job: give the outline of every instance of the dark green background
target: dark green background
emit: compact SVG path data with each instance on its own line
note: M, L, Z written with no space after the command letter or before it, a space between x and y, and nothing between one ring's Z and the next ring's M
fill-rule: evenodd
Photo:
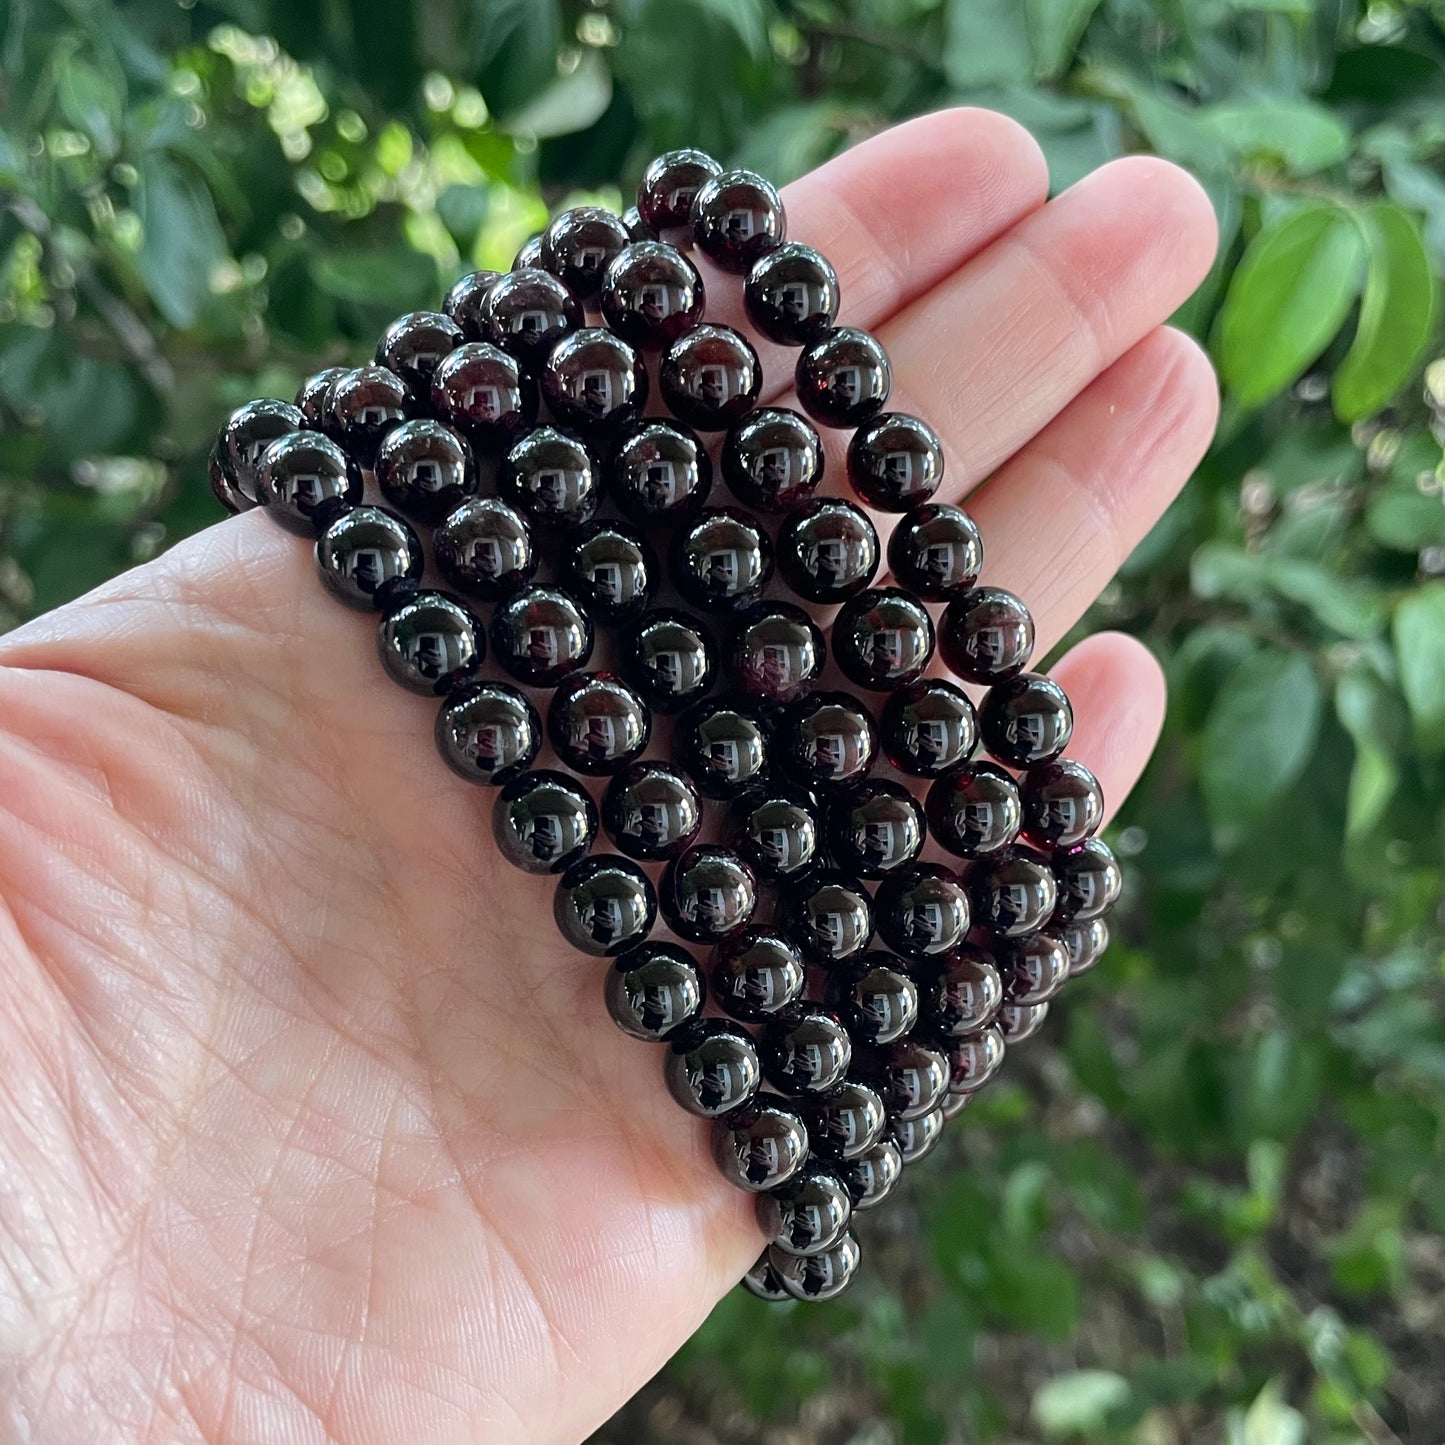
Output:
M1445 372L1435 319L1445 221L1440 6L1345 0L291 0L195 4L4 0L0 24L0 627L58 603L214 518L200 462L219 416L254 394L286 395L317 362L363 357L390 316L434 299L468 263L503 265L552 208L585 194L618 203L651 153L686 142L786 180L895 119L963 99L1002 108L1036 130L1060 188L1122 151L1152 149L1195 169L1215 199L1224 240L1219 266L1179 319L1212 347L1226 383L1222 433L1199 474L1089 618L1143 636L1170 671L1172 710L1159 757L1113 832L1131 877L1115 946L872 1229L867 1277L834 1307L773 1309L733 1297L603 1437L608 1440L1010 1440L1268 1445L1445 1438L1445 1251L1441 1239L1440 855L1445 682L1441 435Z

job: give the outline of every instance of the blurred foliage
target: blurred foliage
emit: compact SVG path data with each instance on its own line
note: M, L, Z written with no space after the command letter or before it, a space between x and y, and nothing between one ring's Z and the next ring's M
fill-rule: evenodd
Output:
M0 626L64 600L215 516L199 462L220 414L251 395L285 395L319 362L362 357L392 314L432 300L468 264L504 265L552 207L585 195L618 205L651 153L687 142L786 180L897 118L963 99L1008 111L1040 136L1058 190L1121 152L1149 148L1193 168L1216 202L1224 244L1215 272L1178 319L1211 345L1227 389L1221 436L1195 481L1131 560L1089 621L1136 631L1166 663L1174 702L1161 751L1114 833L1132 876L1115 948L871 1230L869 1276L848 1302L810 1311L728 1298L668 1370L602 1434L606 1440L1072 1440L1286 1445L1445 1439L1445 1253L1441 1241L1440 854L1445 693L1441 435L1445 382L1437 325L1445 218L1441 11L1401 0L570 0L136 0L3 0L0 20Z

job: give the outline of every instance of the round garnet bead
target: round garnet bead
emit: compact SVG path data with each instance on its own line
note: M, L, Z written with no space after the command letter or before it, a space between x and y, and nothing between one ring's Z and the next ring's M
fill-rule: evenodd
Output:
M870 1077L893 1117L897 1119L915 1119L936 1109L950 1086L951 1070L949 1054L916 1038L898 1040L875 1051L869 1062Z
M819 497L788 516L778 534L777 547L779 568L784 581L794 593L810 603L825 604L844 602L870 585L879 567L880 550L877 532L864 512L847 502Z
M801 405L819 423L834 427L857 427L880 412L886 404L892 383L891 368L887 354L879 341L865 331L846 327L825 330L802 349L795 368L795 387Z
M705 304L705 287L695 267L683 254L670 245L654 240L629 245L609 264L601 285L600 307L609 327L634 346L651 349L665 347L701 321Z
M615 624L635 619L643 612L658 582L658 562L651 546L640 534L623 522L604 521L590 523L566 545L561 568L566 586L600 624Z
M731 1021L702 1018L680 1027L669 1036L663 1072L670 1092L680 1105L689 1112L711 1119L747 1104L757 1093L763 1077L755 1041L745 1028Z
M414 405L401 378L384 366L369 364L348 371L333 383L327 395L328 415L325 430L359 466L369 469L374 465L378 449L384 437L407 419Z
M1086 920L1075 920L1059 927L1058 932L1069 956L1071 977L1080 975L1095 967L1106 949L1109 941L1109 926L1103 915Z
M577 772L590 775L610 774L641 757L651 736L651 717L644 703L622 680L607 673L575 673L562 681L550 699L547 717L548 737L560 760Z
M328 401L331 388L337 379L346 374L349 368L341 366L334 366L324 368L306 377L299 386L294 398L294 406L301 411L307 427L314 430L325 430L328 413Z
M601 499L601 479L589 450L580 438L554 427L539 425L514 441L502 461L496 480L499 493L539 528L579 527L593 516Z
M631 243L626 227L618 216L600 207L581 206L565 210L553 219L542 234L541 255L544 268L559 278L580 302L590 301L597 296L609 264Z
M720 269L738 274L746 273L763 254L779 245L785 237L785 213L779 193L766 179L750 171L734 170L707 177L695 191L691 212L693 239L700 250Z
M752 325L771 340L786 345L802 345L834 324L840 303L840 283L832 264L817 249L797 243L785 243L766 253L749 271L744 289L745 310Z
M915 506L900 519L889 539L887 552L889 567L895 581L921 598L944 602L975 585L983 564L982 538L975 524L961 508L932 503Z
M692 327L669 345L660 359L659 384L666 406L679 420L704 432L726 429L754 407L762 384L761 366L756 351L742 334L724 325L705 324Z
M945 663L956 674L969 681L991 684L1014 676L1023 670L1032 652L1035 637L1033 620L1024 603L1013 594L995 587L976 587L949 603L941 622L939 633L940 651Z
M876 1146L886 1126L887 1115L884 1103L877 1091L869 1085L855 1079L849 1079L829 1089L809 1095L799 1100L799 1108L808 1127L811 1149L821 1158L838 1161L859 1159Z
M513 355L534 372L540 369L556 345L566 336L582 328L584 317L581 305L559 278L537 267L504 273L489 289L480 311L482 334L473 339L485 340Z
M618 956L606 975L605 1000L610 1016L625 1033L644 1041L663 1041L675 1030L699 1017L706 1000L706 984L697 963L684 949L666 942L646 941Z
M1005 1004L998 1015L998 1027L1007 1045L1011 1046L1024 1042L1039 1031L1046 1019L1050 1006L1048 1001L1034 1004Z
M930 499L938 490L944 471L944 456L941 441L929 425L917 417L902 413L886 413L873 417L858 428L850 442L847 457L847 476L859 498L878 511L903 512Z
M811 1004L795 1003L769 1016L763 1025L759 1041L759 1051L766 1080L782 1092L789 1094L815 1093L831 1089L843 1080L852 1058L852 1042L842 1020L830 1012Z
M969 759L977 743L976 713L967 695L955 685L940 679L924 679L906 688L891 693L882 711L879 724L884 751L896 769L916 776L934 779Z
M818 802L807 791L771 781L745 794L736 804L734 846L759 876L773 881L796 878L821 858L821 826Z
M553 688L567 676L581 669L591 656L594 639L591 621L573 598L559 588L533 585L506 598L494 610L490 637L498 664L512 677L525 685Z
M913 1165L922 1161L938 1145L946 1119L942 1105L914 1118L895 1117L890 1121L889 1138L898 1146L903 1164Z
M269 445L279 438L308 427L308 418L299 407L277 399L260 399L245 404L230 415L218 433L215 450L216 464L211 480L213 494L230 512L240 512L258 505L257 472L261 458Z
M812 694L789 707L780 726L779 745L780 763L806 786L845 786L861 781L871 769L878 751L877 727L871 715L861 702L847 693L827 691Z
M486 639L482 624L462 603L442 592L420 591L387 608L378 631L378 653L388 674L401 685L420 694L443 696L478 673L485 655Z
M784 937L773 929L749 927L723 940L716 948L711 968L712 991L720 1009L736 1019L755 1023L801 999L806 985L806 966L797 949Z
M400 377L414 401L429 404L431 378L440 360L466 340L461 328L448 314L432 311L416 311L401 316L389 325L379 341L374 360Z
M869 780L835 796L829 803L827 814L827 844L834 864L863 878L878 878L917 859L927 836L923 808L907 789L891 781Z
M1116 902L1122 890L1122 872L1115 854L1101 839L1091 837L1072 847L1054 852L1052 856L1053 875L1057 883L1057 917L1060 922L1087 921L1101 916Z
M424 419L405 422L387 435L378 449L375 465L375 477L384 496L396 508L424 522L437 523L477 491L478 481L470 447L455 433L439 422Z
M559 873L586 854L597 834L598 814L592 799L574 778L555 770L529 771L505 785L497 797L493 812L493 831L500 851L512 865L532 873Z
M474 783L505 785L525 772L534 763L542 742L542 723L532 703L518 690L498 681L475 682L453 692L441 706L435 725L436 744L445 762L460 776Z
M256 495L271 517L289 530L309 536L323 530L339 514L361 503L363 496L363 480L356 462L328 437L310 430L289 433L268 444L256 473Z
M463 503L446 517L432 537L437 568L446 580L459 591L486 600L494 600L518 591L531 581L539 565L531 534L523 518L510 506L496 497L475 497Z
M773 574L772 546L767 534L752 516L726 507L706 509L673 535L669 555L673 581L685 601L708 612L738 612L757 600Z
M837 965L865 950L874 930L872 904L862 886L837 869L816 869L780 890L777 905L778 926L797 947L807 962L821 966Z
M992 1023L1004 1001L1003 982L993 956L981 949L966 943L947 955L928 971L921 985L921 1010L929 1028L935 1033L946 1038L962 1038L978 1032Z
M926 609L910 594L896 587L866 590L845 602L835 618L833 629L833 655L844 674L858 686L887 692L919 681L931 659L934 645L933 623Z
M840 1174L851 1195L854 1210L866 1210L874 1207L887 1198L901 1176L904 1162L899 1146L891 1137L880 1138L869 1150L841 1165Z
M919 989L915 980L903 971L902 961L882 951L870 951L843 966L830 970L826 983L825 1001L840 1016L855 1042L870 1044L890 1043L908 1034L916 1023L919 1011Z
M459 278L448 291L443 304L443 311L460 329L465 339L475 341L488 340L485 317L485 306L493 286L503 273L485 269L471 271Z
M853 1234L846 1231L834 1246L818 1254L803 1256L790 1254L779 1246L773 1246L769 1258L780 1283L790 1298L805 1302L822 1302L836 1298L848 1287L861 1262L861 1247Z
M968 883L975 921L980 928L1004 937L1018 937L1040 928L1054 912L1058 894L1054 875L1044 859L1026 849L1011 846L979 859L969 872Z
M703 702L688 709L679 719L673 733L673 757L707 798L734 799L763 777L768 755L768 729L756 705L736 702Z
M637 192L637 210L641 221L651 233L664 239L690 243L694 199L698 190L704 183L721 174L722 168L716 160L701 150L688 148L669 151L652 160L643 173Z
M655 712L674 713L703 697L712 686L717 670L716 645L702 624L682 611L655 608L624 628L619 640L619 670Z
M419 537L404 519L380 507L360 506L341 513L325 529L316 543L316 558L322 580L332 594L351 605L362 609L386 607L396 592L410 589L422 578L425 560Z
M1024 836L1040 848L1072 847L1095 833L1102 821L1104 804L1101 787L1090 770L1072 759L1062 758L1031 767L1021 780Z
M950 870L938 864L916 863L888 874L879 885L874 898L879 933L894 951L914 961L943 958L964 942L970 923L969 899L964 887Z
M809 1150L809 1133L797 1110L776 1097L759 1095L747 1104L716 1119L712 1126L712 1150L720 1171L731 1184L754 1193L788 1183L806 1163Z
M845 1235L851 1215L851 1201L846 1189L833 1172L835 1166L815 1161L805 1166L796 1177L785 1186L759 1196L757 1214L764 1233L775 1245L774 1262L786 1262L787 1257L818 1255L830 1249Z
M707 500L713 482L711 457L693 432L672 422L659 419L646 419L627 429L616 444L609 467L610 490L616 505L641 526L670 522L695 513Z
M614 855L593 855L572 864L563 872L554 895L554 916L564 940L581 952L599 956L616 955L646 940L656 917L656 900L651 883L636 862Z
M613 844L625 855L643 861L667 860L676 857L695 842L702 823L702 802L696 790L686 778L668 765L653 761L636 762L612 776L601 804L602 821Z
M783 1284L780 1275L771 1262L769 1251L765 1250L740 1281L741 1286L751 1295L766 1302L785 1302L793 1298Z
M823 477L824 463L821 440L815 428L799 413L783 408L764 408L751 412L733 425L726 438L721 457L722 474L734 495L748 507L769 512L790 511L810 500Z
M475 446L492 451L505 447L518 434L532 425L537 416L539 401L537 385L529 372L524 371L515 357L489 343L471 342L455 348L440 361L432 377L431 400L437 417L466 436Z
M1001 1067L1005 1053L1005 1044L1000 1030L992 1024L963 1038L947 1040L946 1047L950 1065L950 1092L954 1094L972 1094L989 1082Z
M1023 813L1017 785L1010 775L990 762L965 764L937 779L930 789L926 805L929 831L942 848L961 857L974 858L998 851L1016 841Z
M693 942L716 942L746 926L757 908L757 885L751 869L734 850L714 844L693 845L668 864L661 883L661 907L668 925L678 936Z
M1040 931L1026 937L1007 942L1000 946L997 957L1007 1003L1018 1005L1032 1005L1046 1002L1060 990L1069 977L1069 954L1061 940L1049 931Z
M647 401L649 386L647 369L638 352L626 341L603 328L583 328L564 337L551 351L541 369L541 388L555 417L563 425L587 434L608 435L618 433L638 421Z
M1023 768L1051 761L1062 753L1073 733L1073 711L1064 690L1050 678L1027 672L993 685L979 710L980 733L986 750L1010 767Z
M741 617L733 647L733 665L738 685L745 694L773 703L789 703L806 693L821 674L827 654L822 632L805 611L785 602L765 602L756 605Z

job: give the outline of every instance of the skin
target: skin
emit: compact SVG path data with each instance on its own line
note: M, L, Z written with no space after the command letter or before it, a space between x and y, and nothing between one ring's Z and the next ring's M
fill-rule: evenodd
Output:
M601 967L561 948L550 914L551 882L505 869L489 837L490 794L461 785L433 753L432 705L383 681L366 621L323 594L308 548L255 512L218 525L0 642L0 1433L12 1440L562 1440L583 1438L658 1369L753 1261L761 1244L749 1199L720 1182L701 1127L661 1087L658 1055L608 1025L598 1004ZM862 145L789 189L790 232L829 253L842 276L847 322L876 329L895 361L895 405L932 419L950 451L942 500L966 496L989 544L985 580L1027 596L1039 623L1039 657L1071 627L1189 476L1211 437L1217 400L1209 365L1192 341L1161 324L1204 277L1216 245L1211 206L1189 176L1153 158L1119 160L1047 203L1044 159L1025 131L998 115L960 109L913 121ZM1137 641L1105 633L1078 645L1055 668L1078 714L1071 754L1091 765L1117 804L1149 758L1165 705L1160 669Z

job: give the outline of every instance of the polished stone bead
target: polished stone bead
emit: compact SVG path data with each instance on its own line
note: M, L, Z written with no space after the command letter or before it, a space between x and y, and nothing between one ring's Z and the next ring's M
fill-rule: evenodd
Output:
M783 580L794 593L809 603L824 604L840 603L869 587L877 572L880 558L879 540L873 524L860 509L847 502L819 497L788 516L779 531L777 541L778 564Z
M869 507L886 512L904 512L930 499L938 489L944 473L944 455L941 441L933 428L919 418L903 413L887 413L878 415L859 427L850 442L847 457L847 475L854 490Z
M491 639L497 662L512 678L528 686L555 687L563 678L583 668L592 654L594 635L591 621L575 600L562 589L545 586L532 586L509 596L499 603L492 617Z
M618 216L600 207L580 206L563 211L552 220L543 233L541 250L543 267L559 278L581 302L591 301L599 294L608 265L631 243L626 228Z
M824 459L821 440L815 428L797 412L783 408L770 407L751 411L729 429L721 455L722 474L733 494L748 507L766 512L789 512L810 500L824 475Z
M1104 808L1102 789L1090 770L1073 759L1062 758L1031 767L1020 782L1024 836L1038 847L1047 849L1072 847L1095 833L1102 821Z
M785 937L770 928L748 927L720 942L714 952L711 970L713 993L719 1007L732 1017L747 1022L757 1022L799 1000L806 986L806 966L799 952Z
M526 772L535 760L542 742L542 722L530 701L516 689L498 681L475 682L455 691L443 703L435 723L435 739L444 761L461 777L479 784L504 785Z
M1028 936L1001 944L996 953L1007 1003L1030 1005L1046 1002L1060 990L1069 977L1069 955L1062 941L1050 931L1040 931Z
M668 346L659 364L659 388L669 411L681 421L702 431L720 431L729 427L754 407L762 384L761 366L756 351L742 334L725 325L703 324L691 328Z
M703 702L688 709L677 721L672 740L674 758L706 797L718 799L734 799L762 778L767 762L769 742L768 727L756 705L734 701Z
M652 160L643 173L637 192L637 208L641 220L650 232L666 240L690 244L693 204L698 188L723 171L719 163L703 151L691 148L668 151Z
M263 454L257 472L257 496L271 517L290 530L305 535L314 535L342 513L363 501L363 480L356 462L328 437L310 430L288 433L269 444Z
M780 1283L791 1298L804 1302L823 1302L837 1298L848 1286L861 1263L861 1247L853 1234L847 1233L827 1251L805 1257L790 1254L778 1246L774 1246L769 1256Z
M949 1092L939 1106L939 1110L945 1122L957 1117L972 1101L975 1096L971 1093L963 1093Z
M623 1032L642 1041L663 1041L675 1030L699 1017L706 1000L706 984L697 963L683 948L664 942L646 941L618 956L606 974L604 993L608 1013Z
M915 1119L932 1111L939 1105L950 1085L951 1076L950 1057L942 1048L910 1036L879 1048L870 1055L865 1065L869 1080L876 1088L893 1118L906 1120Z
M969 896L955 874L940 864L915 863L888 874L879 885L874 900L878 930L883 939L899 954L914 961L944 958L962 943L970 926Z
M601 475L584 441L558 428L542 425L515 439L503 458L497 474L498 493L540 528L555 529L580 526L590 520L602 499Z
M625 431L616 444L608 469L611 494L620 509L640 525L673 522L695 513L705 502L712 488L712 462L708 453L692 430L663 419L646 419Z
M744 305L751 324L770 340L786 345L801 345L833 326L839 308L841 291L837 273L824 255L812 247L797 243L785 243L764 254L749 270L744 288Z
M643 612L658 582L658 562L650 544L628 524L614 521L601 521L589 523L566 543L560 565L564 584L599 624L612 625L635 619Z
M851 1036L857 1043L886 1044L902 1038L912 1030L919 1016L919 986L905 971L903 961L882 951L869 951L860 957L829 971L825 986L825 1002L841 1017Z
M758 1095L749 1103L714 1120L711 1139L713 1156L725 1180L738 1187L753 1193L782 1186L797 1175L808 1159L809 1132L796 1110L773 1096Z
M1057 896L1055 877L1045 859L1023 848L1011 847L979 859L969 872L968 883L975 925L996 935L1017 937L1041 927L1054 912Z
M967 695L952 683L939 679L926 678L908 687L891 693L882 710L879 721L883 749L890 762L901 771L920 777L935 778L969 759L977 742L976 713Z
M713 844L694 845L668 863L660 884L661 909L670 929L679 936L692 942L715 943L744 928L752 917L757 905L757 881L750 868L733 849Z
M922 849L926 834L923 808L907 789L891 781L868 780L834 797L827 806L826 837L830 858L836 866L864 878L878 878L917 859Z
M991 1025L963 1038L953 1038L942 1041L950 1063L950 1092L954 1094L972 1094L990 1081L1002 1065L1005 1053L1005 1044L1001 1033L996 1025Z
M757 604L741 617L733 646L732 662L737 684L745 694L772 703L790 703L807 693L820 675L826 659L826 646L822 632L804 610L784 602L764 602Z
M386 607L398 592L410 590L422 578L425 560L419 536L404 519L380 507L360 506L341 513L324 529L316 544L316 558L322 581L333 595L355 607L365 609Z
M785 240L786 226L783 204L775 188L763 177L747 170L732 170L708 177L695 191L691 216L694 243L719 269L743 275L765 254Z
M420 591L386 609L378 630L378 651L385 669L396 682L416 693L444 696L477 674L485 657L486 639L482 623L459 600L438 591Z
M328 416L324 429L361 467L369 469L374 465L378 449L385 436L414 414L416 405L401 378L383 365L367 364L349 371L335 381L328 393Z
M711 1119L747 1104L757 1093L762 1081L761 1065L753 1038L739 1023L702 1017L678 1029L669 1037L664 1066L664 1078L675 1100L690 1113Z
M901 1176L904 1162L900 1148L891 1137L881 1138L867 1151L841 1165L839 1173L850 1194L854 1211L865 1211L882 1203L892 1191Z
M574 778L555 770L530 771L506 784L498 795L493 811L493 833L502 855L515 866L530 873L559 873L586 855L597 833L598 815L592 799Z
M601 284L600 307L610 329L635 346L651 350L667 346L702 320L705 304L704 282L690 260L672 246L658 241L645 241L628 245L609 265Z
M845 675L857 686L879 691L892 691L920 680L932 657L934 641L933 623L926 609L906 591L892 587L866 590L844 603L833 622L832 637L834 658Z
M774 881L797 877L821 858L821 825L819 804L807 791L774 781L753 789L738 801L734 811L735 823L734 846L759 876Z
M788 1301L793 1298L784 1287L781 1278L772 1263L769 1253L766 1249L739 1283L750 1294L763 1301L776 1303Z
M424 522L434 523L444 518L477 490L478 480L470 447L455 433L436 420L410 420L388 434L379 447L375 464L375 476L382 493L395 508Z
M585 322L581 305L564 284L549 272L536 267L514 270L499 277L490 288L480 309L481 335L473 339L485 340L513 355L534 373L540 369L555 346L565 337L579 330Z
M516 510L496 497L475 497L463 503L443 520L432 537L437 568L451 586L467 595L493 601L518 591L532 580L539 561L528 526Z
M771 576L773 567L771 539L754 518L731 508L708 508L673 534L668 554L672 578L684 601L704 611L722 613L741 611L758 599Z
M294 404L302 413L307 427L316 430L324 430L329 412L329 397L332 385L350 369L339 365L324 368L310 375L302 381L294 398Z
M757 1203L757 1217L765 1236L778 1248L774 1255L805 1256L823 1254L845 1236L852 1213L851 1199L846 1188L834 1172L835 1166L812 1160L788 1183L776 1190L759 1195Z
M580 951L597 956L615 955L643 942L651 930L656 916L656 899L652 884L636 863L616 855L593 855L571 864L561 876L554 895L554 917L564 941Z
M828 1089L807 1094L797 1100L797 1105L808 1127L811 1148L815 1156L839 1163L862 1157L876 1146L886 1126L887 1114L882 1098L872 1086L855 1079L847 1079Z
M842 1020L835 1015L813 1004L795 1003L773 1014L764 1022L759 1041L759 1051L766 1080L782 1092L790 1094L816 1093L831 1089L842 1081L852 1060L852 1042Z
M999 1011L998 1026L1007 1045L1012 1046L1024 1042L1038 1032L1047 1017L1050 1005L1047 1001L1034 1004L1007 1004Z
M961 508L928 502L914 507L900 519L889 539L887 553L889 568L896 583L923 599L946 602L975 585L983 564L983 544L978 528Z
M638 207L634 205L626 209L620 217L633 243L657 239L650 230L642 218Z
M795 370L795 388L802 407L816 422L833 427L857 427L878 414L887 403L892 383L891 367L885 349L872 335L859 329L846 327L829 329L810 341L800 352Z
M625 855L643 861L667 860L678 856L696 840L703 818L701 800L695 788L680 772L663 763L650 761L636 762L613 775L601 804L601 817L611 842Z
M1023 813L1017 783L1007 772L992 763L967 763L935 780L927 796L926 811L930 833L942 848L960 857L977 858L996 852L1016 841Z
M1014 768L1025 768L1057 759L1069 742L1073 729L1073 711L1064 690L1050 678L1027 672L991 686L979 710L980 734L985 748L1000 761Z
M845 874L833 869L817 869L780 890L776 910L777 924L810 964L828 966L840 964L864 951L873 933L873 909L866 891Z
M562 681L550 699L547 714L547 735L559 759L574 771L588 775L607 775L639 759L651 736L651 716L643 701L620 678L605 673L575 673Z
M1109 928L1106 920L1102 915L1086 920L1075 920L1059 927L1058 934L1069 956L1071 977L1085 973L1097 965L1108 945L1109 939Z
M942 1104L914 1118L897 1117L890 1121L889 1138L898 1147L902 1163L906 1165L917 1164L931 1153L941 1138L946 1120Z
M1004 1000L1003 982L994 959L987 951L964 943L926 971L921 982L921 1014L928 1028L936 1035L945 1038L962 1038L978 1032L993 1021Z
M870 713L858 699L844 692L827 691L814 693L787 708L779 733L779 760L785 769L806 786L844 787L864 780L873 765L878 751L877 727Z
M683 612L670 609L654 609L624 628L619 639L619 667L624 677L656 712L674 713L701 699L710 690L717 673L717 646L703 624Z
M491 343L469 342L452 351L440 361L432 378L432 405L439 418L463 434L478 448L493 451L501 450L536 421L539 407L538 387L530 372L524 370L515 357Z
M542 390L555 417L563 425L590 435L614 435L640 420L650 389L647 369L639 353L623 339L602 328L583 328L563 338L549 354L540 372Z
M543 257L542 236L540 231L524 242L514 257L510 270L514 272L528 270L541 269L543 265Z
M429 404L431 379L441 359L466 339L459 325L446 313L433 311L415 311L400 316L388 326L379 341L374 358L377 364L389 369L401 378L414 402Z
M1122 890L1122 872L1114 852L1099 838L1089 838L1074 847L1055 851L1051 856L1053 877L1057 884L1057 906L1054 917L1061 923L1086 922L1102 915L1116 902Z
M261 457L273 441L308 427L307 418L296 405L270 398L249 402L232 413L218 432L215 451L219 474L212 477L212 490L222 505L232 512L241 512L260 504L257 488L257 474Z
M442 309L461 330L466 340L474 341L495 340L487 334L486 307L492 288L504 273L483 269L471 271L459 278L447 292Z
M1035 636L1033 620L1025 604L1013 594L996 587L976 587L950 602L941 621L939 631L940 653L949 670L968 681L991 684L1014 676L1024 669L1032 652Z

